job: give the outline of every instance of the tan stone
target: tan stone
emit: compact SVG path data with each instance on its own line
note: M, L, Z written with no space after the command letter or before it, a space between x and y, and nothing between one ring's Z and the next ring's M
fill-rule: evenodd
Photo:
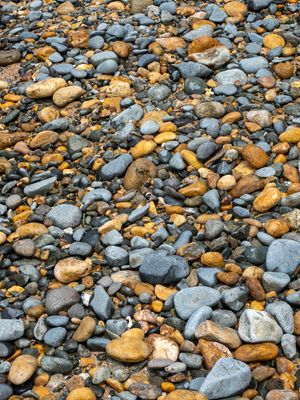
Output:
M198 326L195 331L195 337L198 338L216 341L221 343L230 349L236 349L241 345L241 341L236 330L218 324L210 320L207 320Z
M112 51L116 53L119 57L124 58L128 58L132 50L132 45L129 43L121 41L116 41L112 43Z
M219 179L217 184L217 188L221 190L231 190L236 184L236 180L234 176L230 175L224 175Z
M290 181L295 183L299 183L299 175L298 170L297 168L293 166L288 164L284 164L283 169L283 176Z
M139 158L132 163L127 170L123 182L124 186L126 190L133 189L137 189L145 185L146 182L156 177L157 173L156 167L149 159Z
M264 187L264 181L260 179L255 175L248 175L240 179L229 193L233 198L236 198L241 196L244 194L248 193L252 193Z
M55 105L62 107L68 104L81 96L84 92L84 91L81 87L77 86L69 86L58 89L54 94L53 97L53 101Z
M81 388L76 388L72 390L71 391L67 397L67 399L65 400L96 400L96 397L94 393L91 388L79 387Z
M253 168L261 168L267 165L268 163L268 156L265 151L261 148L257 146L251 144L247 144L242 150L241 153L244 160L248 162Z
M177 389L168 394L165 398L164 396L164 400L207 400L207 396L198 392L190 390L178 389Z
M110 85L106 87L106 94L107 96L124 98L130 96L131 94L130 82L121 79L121 77L116 77L118 78L114 78L110 81Z
M45 46L45 47L40 48L36 50L34 52L36 56L40 61L44 61L52 54L56 52L56 51L53 47L49 46Z
M255 368L252 372L252 376L259 382L261 382L274 375L276 371L275 368L273 368L266 366L262 365Z
M59 261L54 268L54 275L56 279L60 282L65 283L73 282L83 278L88 275L92 272L92 265L89 259L85 260L86 261L82 260L71 257L69 257Z
M261 343L257 344L248 344L240 346L234 353L234 357L239 360L245 362L249 362L268 361L272 360L277 357L279 351L278 346L272 343Z
M224 259L222 254L218 252L208 252L201 255L201 263L209 267L223 267L224 265Z
M218 342L203 339L199 339L197 347L200 353L203 357L205 366L209 370L213 368L216 362L221 358L228 357L228 358L232 358L233 357L231 351L224 345Z
M276 238L280 237L289 231L290 225L289 220L287 219L268 219L264 225L264 227L267 233L272 236Z
M279 138L281 142L296 143L298 143L300 140L300 128L291 126L284 132L280 134Z
M238 1L230 1L224 5L224 10L227 14L228 15L232 17L236 17L245 16L247 13L247 7L245 4Z
M196 53L200 53L208 49L215 47L220 46L220 42L217 40L209 36L203 36L195 39L194 39L188 47L188 54L190 55Z
M222 122L223 124L227 123L232 124L239 121L242 117L242 114L240 112L234 111L236 112L231 112L227 114L222 118Z
M265 298L265 292L261 284L257 278L255 277L250 277L245 280L246 285L249 289L250 291L250 295L254 300L259 301L263 301Z
M29 380L35 372L37 368L37 359L34 357L30 355L20 355L12 362L8 377L9 381L16 385L21 385Z
M281 197L281 192L276 188L267 188L261 192L255 199L253 204L253 208L257 211L261 212L265 212L271 209L272 208L280 201Z
M264 36L263 41L263 45L269 49L272 49L278 47L284 47L285 43L285 41L283 37L276 34L273 34L271 33Z
M144 332L140 329L134 328L123 333L120 338L113 340L107 344L106 349L107 354L114 359L123 362L134 363L143 361L147 359L151 353L152 349L150 345L144 341Z
M38 112L38 116L39 120L43 123L46 123L58 118L59 118L59 111L55 108L50 106L44 108Z
M166 38L160 38L156 39L156 42L163 48L168 51L176 51L176 49L181 48L185 48L186 44L185 40L183 38L179 37L170 37Z
M42 81L35 83L27 88L26 91L26 95L31 98L33 99L37 99L49 97L51 96L59 89L66 86L67 84L65 80L61 78L49 78Z
M203 167L203 165L198 159L196 155L193 151L186 149L180 151L182 157L186 163L196 169Z
M29 144L30 148L34 149L43 147L48 145L53 144L59 139L59 135L55 132L50 130L46 130L46 131L39 132L30 142Z
M145 156L153 152L157 146L156 143L150 140L149 141L145 140L142 140L138 143L132 148L131 153L134 159L140 158Z
M300 311L296 311L294 315L294 331L295 335L300 335Z
M179 190L178 192L183 195L187 197L192 197L202 195L208 190L206 183L204 180L200 180L196 182L195 182L180 189Z
M31 237L40 236L45 234L48 232L48 228L44 225L40 223L35 222L31 222L23 225L21 225L16 229L16 233L20 238L27 237Z
M93 334L95 330L96 325L96 321L91 317L90 316L86 316L81 321L79 326L73 335L73 339L77 342L84 342L90 338Z
M286 389L280 390L275 389L270 391L269 391L266 396L266 400L298 400L299 398L298 393L297 393L294 391Z
M74 6L70 1L67 1L61 4L56 8L56 12L60 15L64 15L74 14L76 12L76 8Z
M165 301L171 296L175 294L178 291L175 289L170 288L159 284L158 283L155 287L154 292L155 296L159 299Z
M27 134L23 132L19 132L13 133L15 134L1 132L0 139L0 150L6 149L7 147L12 146L21 141L27 138Z
M58 153L48 153L50 154L46 154L42 157L41 164L43 165L47 165L48 163L52 163L61 164L64 160L64 158L62 154Z
M141 13L145 11L148 6L153 4L153 0L130 0L131 9L131 13L133 14L137 13Z
M89 33L87 30L83 29L81 29L74 31L70 31L68 34L68 43L71 47L78 48L86 48L88 47Z
M274 70L274 71L279 78L283 79L287 79L293 76L295 72L295 67L291 62L287 61L288 62L284 62L276 64L275 63Z
M153 348L153 352L151 357L154 359L168 359L173 361L177 361L179 354L179 347L177 343L173 340L167 337L157 334L152 334L148 336L147 341L152 347Z

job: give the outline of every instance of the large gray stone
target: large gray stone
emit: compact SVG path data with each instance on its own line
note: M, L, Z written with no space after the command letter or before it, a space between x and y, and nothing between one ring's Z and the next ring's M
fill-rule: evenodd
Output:
M56 373L57 374L62 373L60 374L65 374L72 370L73 366L72 360L68 360L64 358L51 356L44 356L41 361L41 366L43 370L47 372L52 374Z
M219 301L221 296L219 292L212 288L204 286L199 286L197 287L186 288L176 293L174 299L174 303L175 309L178 315L181 319L188 320L192 314L202 306L207 306L212 307L216 305Z
M76 290L68 286L64 286L59 288L50 290L47 293L45 302L45 306L47 314L52 315L57 314L61 311L67 309L74 304L80 302L80 295Z
M200 392L206 394L209 400L214 399L223 399L240 393L247 388L251 380L251 371L248 365L240 361L230 358L221 358L216 363L205 379L204 383L201 385Z
M164 254L158 252L154 252L147 257L145 257L139 270L142 281L153 284L168 284L177 283L180 279L184 278L188 275L189 271L189 266L187 262L184 258L177 256L168 256Z
M16 319L0 319L0 341L8 341L15 340L23 336L24 332L24 324L22 320Z
M24 188L24 194L27 196L32 197L36 195L40 195L48 193L52 188L57 179L57 177L55 176L29 185Z
M266 267L268 271L273 271L286 273L291 275L295 272L297 268L300 263L300 243L293 240L283 239L279 239L273 241L270 246L267 253L266 262Z
M54 207L48 212L47 217L53 220L54 224L60 228L63 229L69 228L73 228L79 225L81 221L82 215L82 211L77 207L73 205L69 204L62 204Z
M266 310L269 313L275 318L285 333L293 334L294 330L294 325L293 310L291 306L287 303L283 301L277 301L275 302L267 305Z
M247 343L252 343L271 342L276 343L280 342L283 332L281 328L276 321L268 312L264 311L258 311L251 309L246 309L242 314L240 318L239 324L238 333L242 340Z

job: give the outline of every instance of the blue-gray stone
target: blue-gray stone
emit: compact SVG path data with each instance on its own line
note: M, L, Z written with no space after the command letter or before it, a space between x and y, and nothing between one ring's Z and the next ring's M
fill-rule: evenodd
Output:
M204 286L195 287L187 288L183 289L176 293L174 299L174 303L175 309L178 315L181 319L188 320L194 312L203 306L207 306L212 307L216 305L219 301L221 296L217 290L209 287Z
M44 336L44 338L43 339L46 344L52 347L59 347L63 342L67 334L67 332L65 328L63 327L54 327L56 328L49 329Z
M81 221L82 215L82 211L77 207L73 205L69 204L62 204L52 208L48 213L46 218L50 218L53 221L55 225L62 229L71 228L73 228L79 225Z
M10 341L15 340L23 336L25 330L23 321L18 319L0 319L0 341Z
M80 302L80 296L78 292L74 289L68 286L64 286L59 288L48 290L46 296L45 305L46 311L48 315L53 315L57 314L61 311L66 310L74 304Z
M58 177L54 176L47 179L39 181L35 183L28 185L24 188L24 194L27 196L32 197L36 195L40 195L48 193L52 188Z
M200 389L202 393L206 394L209 399L220 399L239 394L249 386L252 376L251 371L248 365L238 360L231 358L221 358L216 363L213 368L206 377L205 380Z
M116 246L108 246L105 250L105 256L109 266L113 267L117 267L122 266L128 264L128 252L124 249L120 247Z
M103 180L110 180L116 177L120 177L124 175L127 169L131 163L132 163L133 159L131 155L127 153L128 154L123 154L119 156L102 167L101 172L101 176Z
M293 240L283 239L279 239L273 241L268 249L266 260L266 267L268 271L282 272L291 275L295 272L297 268L300 263L300 243Z
M72 370L73 366L73 365L72 361L64 358L52 356L44 356L41 361L41 366L44 371L53 374L57 374L61 373L62 374L66 374Z
M177 283L180 279L184 278L188 275L189 271L189 266L187 262L184 258L177 256L167 256L159 252L154 252L144 259L141 266L139 271L142 281L153 284L166 284Z
M13 390L11 386L7 384L3 383L1 383L0 386L0 400L8 400L13 394Z
M194 312L192 314L189 318L185 327L184 334L185 339L189 340L194 338L194 333L198 325L199 325L203 322L204 322L210 318L212 314L212 310L211 307L206 306L202 306Z
M98 285L95 289L94 292L93 297L90 303L90 305L98 317L98 318L102 320L106 320L108 319L113 315L114 311L114 305L111 299L103 287Z
M269 64L267 60L264 57L260 56L255 56L257 57L253 57L241 60L240 63L241 68L247 73L257 73L260 69L265 68L267 68Z
M262 283L264 288L266 292L269 292L274 290L275 292L279 293L286 287L287 287L291 280L288 274L280 272L265 272L263 275L262 279Z
M219 72L215 77L216 81L221 85L233 85L237 84L242 85L246 84L248 79L247 78L246 74L242 70L235 68L231 69Z
M275 302L267 305L266 310L268 312L275 318L285 333L289 333L292 334L294 331L294 325L293 310L291 306L290 305L283 301L277 301Z

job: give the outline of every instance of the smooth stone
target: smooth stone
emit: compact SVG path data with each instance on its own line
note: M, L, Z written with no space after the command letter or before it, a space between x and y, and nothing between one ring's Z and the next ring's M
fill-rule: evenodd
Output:
M290 305L283 301L277 301L275 302L267 305L266 310L268 312L275 318L285 333L293 334L294 330L293 308Z
M48 193L52 188L57 179L57 177L52 177L47 179L28 185L24 188L24 193L26 196L33 197L37 195L42 195Z
M170 284L178 282L180 279L184 278L188 275L189 271L189 267L187 262L184 258L177 256L168 256L164 255L159 252L154 252L144 259L139 270L139 273L142 281L153 284Z
M101 178L104 180L110 180L116 177L122 177L133 160L132 156L129 154L124 154L120 156L119 156L102 167L101 172Z
M63 327L58 327L50 329L49 329L44 336L44 338L43 339L46 344L52 347L59 347L63 342L67 334L67 330Z
M262 280L262 284L266 292L274 291L278 293L282 291L289 284L291 279L290 278L288 274L280 272L265 272L263 275Z
M0 341L10 341L18 339L23 336L25 330L23 321L18 319L6 319L2 318L1 320L0 318Z
M246 309L242 314L240 318L239 324L238 333L242 340L247 343L256 343L267 342L278 343L281 339L283 333L281 328L276 321L268 312L264 311L258 311L251 309Z
M247 58L240 61L240 65L243 70L247 73L257 73L260 69L265 68L267 68L269 64L267 60L263 57L261 56L257 56L255 57Z
M300 263L300 243L293 240L283 239L279 239L273 241L268 249L266 260L266 267L268 271L272 271L285 273L291 276L295 272L297 268Z
M71 228L73 228L79 225L81 221L82 215L82 211L77 207L73 205L69 204L62 204L52 208L48 213L47 216L48 218L52 219L55 225L62 229Z
M53 356L44 356L41 360L41 366L44 371L53 374L66 374L72 370L73 366L73 365L72 361L64 358Z
M230 358L221 358L216 363L213 368L206 377L204 382L201 386L200 391L207 395L208 399L220 399L239 394L249 386L251 379L251 371L248 365L243 362Z
M199 307L206 306L212 307L216 305L219 301L221 296L218 291L212 288L203 286L187 288L181 290L175 294L174 301L175 310L180 318L184 320L188 320L191 316Z
M45 305L46 311L48 315L54 315L59 313L60 311L65 310L75 304L80 302L80 295L76 290L68 286L64 286L59 288L49 290L46 295Z
M127 264L128 262L128 252L124 249L120 247L116 246L108 246L105 250L105 256L109 266L114 267L119 267Z
M37 363L37 359L31 355L27 354L18 356L12 363L9 372L8 377L9 381L15 385L21 385L28 381L36 371L38 365Z
M199 325L203 322L211 318L212 312L212 311L211 307L205 306L198 308L192 315L191 315L186 324L184 331L184 337L187 339L193 339L194 337L194 333L198 325Z

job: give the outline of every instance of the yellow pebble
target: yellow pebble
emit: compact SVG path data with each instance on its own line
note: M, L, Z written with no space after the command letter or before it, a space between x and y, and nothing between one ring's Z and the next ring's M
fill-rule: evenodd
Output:
M158 300L154 300L151 304L152 308L153 311L157 313L160 313L161 312L163 308L163 304L162 302Z
M134 159L140 158L145 156L153 152L156 147L156 143L152 141L141 140L136 146L135 145L132 149L132 155Z
M287 160L285 155L283 154L279 154L274 158L273 162L276 163L286 163Z
M154 143L161 144L170 141L175 140L176 138L176 134L173 132L165 132L157 135L154 140L156 142Z
M182 157L186 163L196 169L202 168L203 166L203 164L198 160L196 155L193 151L186 149L185 149L180 152L182 156Z
M169 393L175 390L176 388L174 384L170 382L162 382L161 384L161 388L164 392Z
M264 310L264 306L265 302L253 301L252 301L250 305L250 308L258 311L262 311Z

